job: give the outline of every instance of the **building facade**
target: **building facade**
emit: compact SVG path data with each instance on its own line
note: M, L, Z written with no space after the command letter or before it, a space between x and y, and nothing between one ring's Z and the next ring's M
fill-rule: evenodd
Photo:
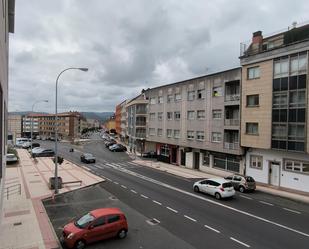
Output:
M309 24L301 27L293 27L289 30L264 38L261 31L253 33L252 41L249 47L245 49L240 59L242 67L242 101L241 110L242 114L241 127L241 144L246 150L246 162L247 174L253 176L258 182L302 191L309 192L309 149L308 144L309 140L308 97L308 62L309 40Z
M37 115L39 114L31 114L31 113L26 116L23 116L22 119L22 136L25 137L30 137L31 135L31 124L33 123L32 129L33 133L33 137L39 135L39 118Z
M16 140L16 138L18 138L22 137L22 115L14 114L10 114L9 112L8 117L8 141L11 141L12 144L15 144Z
M219 174L224 174L228 171L240 173L244 173L244 163L242 159L243 151L240 145L240 100L241 78L241 68L236 68L230 70L200 77L150 89L145 92L148 99L147 135L146 140L152 143L155 148L158 155L158 159L165 162Z
M116 106L115 115L115 129L117 134L121 134L121 117L122 103L121 103Z

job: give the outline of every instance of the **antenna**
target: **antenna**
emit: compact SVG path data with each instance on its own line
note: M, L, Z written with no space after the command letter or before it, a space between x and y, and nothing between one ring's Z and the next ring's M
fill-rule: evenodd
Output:
M293 22L292 23L292 27L293 29L296 28L297 24L297 22L295 21Z

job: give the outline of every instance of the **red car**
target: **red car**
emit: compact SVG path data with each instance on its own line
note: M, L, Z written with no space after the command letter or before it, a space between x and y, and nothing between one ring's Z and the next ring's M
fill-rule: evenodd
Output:
M128 226L126 218L123 212L116 208L102 208L91 211L80 218L74 222L72 222L64 226L63 231L63 240L65 244L68 248L72 248L83 249L87 244L113 237L117 237L121 239L125 238L127 234L128 230Z

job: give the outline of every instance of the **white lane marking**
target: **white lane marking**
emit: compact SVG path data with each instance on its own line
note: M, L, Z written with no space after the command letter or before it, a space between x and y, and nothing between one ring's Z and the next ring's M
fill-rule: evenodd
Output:
M122 188L127 189L127 187L123 185L121 185Z
M138 193L136 191L131 189L130 191L136 194Z
M145 198L146 199L150 198L146 196L142 194L141 193L141 197Z
M253 200L253 198L245 196L246 195L240 195L240 197L251 200Z
M197 220L190 217L186 215L184 215L184 217L194 222L197 222Z
M301 214L301 212L294 210L286 208L282 208L285 210L293 213L300 214Z
M174 209L167 206L166 208L175 213L178 213L178 211Z
M213 228L207 225L205 225L203 226L217 233L220 233L220 231Z
M230 239L248 248L250 248L250 245L247 244L236 239L232 237L230 237Z
M263 201L259 201L260 203L271 206L274 206L274 204Z
M177 188L162 182L153 179L126 169L120 167L116 169L118 170L131 175L140 178L144 180L167 188L184 194L213 204L233 211L250 217L264 222L270 224L274 225L276 226L287 230L301 235L309 238L309 234L306 233L292 228L281 224L253 214L224 204L201 196L194 193L188 192L184 190Z
M103 176L106 180L111 181L112 181L110 178Z
M155 200L152 200L153 202L159 205L161 205L163 204Z
M158 219L154 218L152 219L154 220L158 223L160 223L160 221Z
M118 185L119 183L114 181L114 184Z

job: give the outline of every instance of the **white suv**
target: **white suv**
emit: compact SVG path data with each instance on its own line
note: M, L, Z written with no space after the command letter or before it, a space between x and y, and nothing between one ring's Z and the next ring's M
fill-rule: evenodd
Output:
M226 180L223 178L211 178L213 179L209 179L201 180L199 181L194 183L193 188L195 192L202 192L215 196L216 199L231 197L235 195L235 191L233 186L231 182Z

